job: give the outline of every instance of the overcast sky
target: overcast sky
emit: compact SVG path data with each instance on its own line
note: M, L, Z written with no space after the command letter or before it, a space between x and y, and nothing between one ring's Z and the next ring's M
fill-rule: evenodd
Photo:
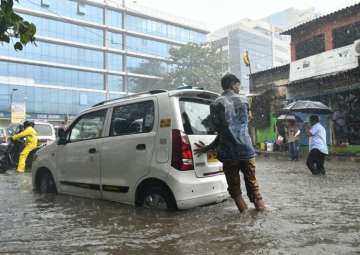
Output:
M248 1L240 0L135 0L138 4L144 5L174 14L177 16L188 18L200 21L206 25L206 28L212 31L223 26L244 18L253 18L251 19L261 18L282 10L292 7L303 9L311 7L315 7L319 11L325 14L345 7L360 2L359 0L252 0ZM125 0L132 3L134 0Z

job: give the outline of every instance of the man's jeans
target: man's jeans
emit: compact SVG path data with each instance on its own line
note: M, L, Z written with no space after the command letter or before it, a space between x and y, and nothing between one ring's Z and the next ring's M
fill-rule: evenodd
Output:
M293 160L298 160L299 156L298 143L296 142L290 142L289 145L289 149L290 159Z
M255 172L255 158L247 160L223 160L223 168L226 178L228 185L228 191L232 198L235 198L242 194L240 184L240 175L239 171L241 170L244 176L245 185L250 202L255 202L255 200L261 200L262 198L260 194L259 187L256 179Z

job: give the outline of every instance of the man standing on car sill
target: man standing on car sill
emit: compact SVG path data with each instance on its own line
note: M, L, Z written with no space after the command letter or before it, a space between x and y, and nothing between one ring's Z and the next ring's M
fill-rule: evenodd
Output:
M245 185L250 202L254 203L256 210L264 210L265 206L259 190L259 186L256 179L255 172L255 152L248 130L248 115L249 111L246 99L239 96L240 86L240 81L234 74L227 74L221 78L221 86L224 91L220 97L215 100L210 109L210 114L213 125L218 134L215 140L207 146L201 141L195 145L199 148L195 149L195 154L198 155L205 153L211 149L216 148L219 160L223 163L223 169L227 180L229 193L234 200L236 205L241 213L248 208L242 196L239 170L241 170L244 176Z

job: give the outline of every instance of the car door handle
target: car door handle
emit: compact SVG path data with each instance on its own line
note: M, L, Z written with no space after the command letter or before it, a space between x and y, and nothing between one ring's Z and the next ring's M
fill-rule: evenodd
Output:
M136 146L136 150L145 150L146 149L146 145L144 144L139 144L137 145Z
M96 153L96 148L91 148L87 151L91 154L92 154Z

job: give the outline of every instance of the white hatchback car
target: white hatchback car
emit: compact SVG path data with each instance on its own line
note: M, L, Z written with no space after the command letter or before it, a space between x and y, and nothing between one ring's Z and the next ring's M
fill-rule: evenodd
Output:
M100 198L133 205L166 209L172 210L189 208L223 201L228 198L227 186L221 163L217 159L213 152L196 157L193 152L194 144L200 140L206 143L212 142L215 137L214 131L209 121L210 115L210 103L219 95L210 91L186 89L169 91L158 90L105 101L97 104L80 114L66 130L60 129L58 141L39 150L33 164L32 172L34 189L39 192L56 192L94 198Z
M48 145L52 143L56 140L56 135L54 126L50 123L44 122L35 121L34 124L34 128L37 132L38 138L38 144L41 145L43 144Z

